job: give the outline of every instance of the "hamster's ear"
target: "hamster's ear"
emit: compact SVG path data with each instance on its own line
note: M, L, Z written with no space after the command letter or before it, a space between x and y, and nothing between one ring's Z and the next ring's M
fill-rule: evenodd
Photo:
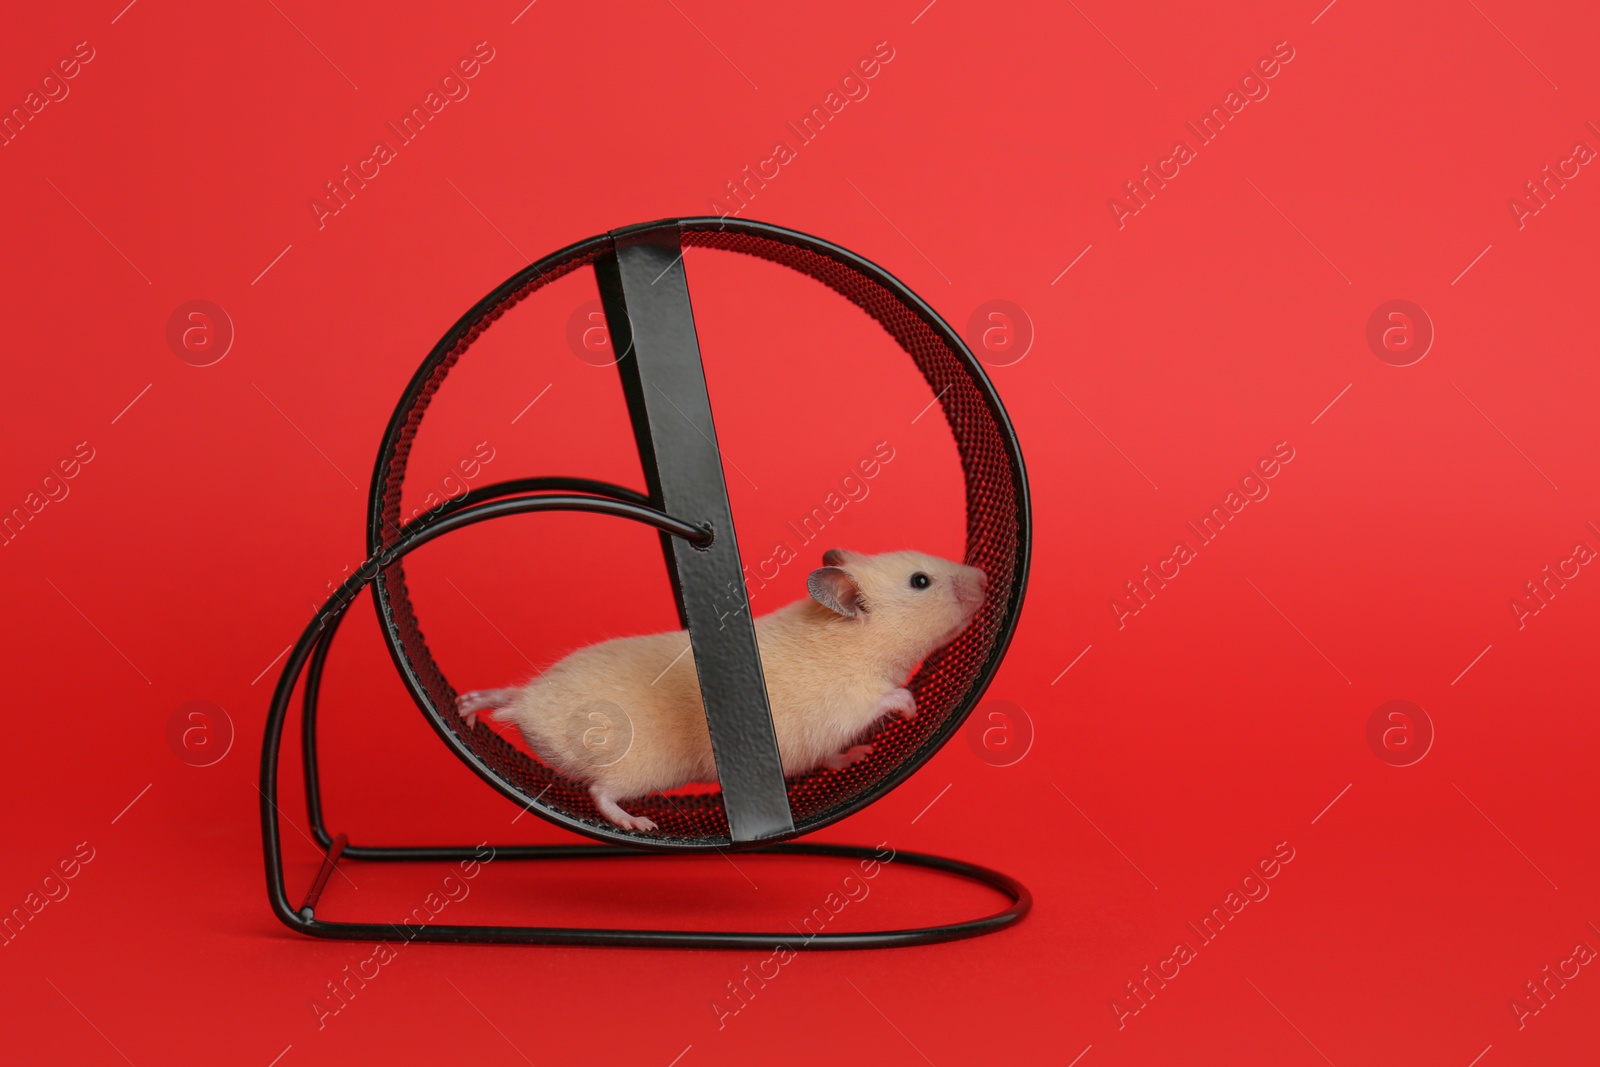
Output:
M826 551L823 555L822 560L825 566L832 567L841 567L856 555L841 548L833 548Z
M814 571L808 576L807 587L812 597L819 603L840 615L853 618L867 611L859 585L849 573L836 567L828 566Z

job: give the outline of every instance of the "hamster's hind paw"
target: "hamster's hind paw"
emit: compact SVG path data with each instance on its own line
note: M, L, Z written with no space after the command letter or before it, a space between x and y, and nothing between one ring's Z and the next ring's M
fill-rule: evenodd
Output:
M822 760L822 766L830 770L836 771L845 769L856 764L867 758L874 750L874 746L870 744L854 746L842 753L831 754Z
M918 709L913 694L905 688L898 688L888 692L880 701L878 707L879 714L893 714L909 719L915 718Z
M494 690L475 691L459 694L456 700L456 711L469 727L475 727L477 720L477 713L484 710L502 707L510 703L514 694L513 690L500 689Z
M646 817L630 815L617 804L616 800L596 787L591 787L591 796L600 812L610 821L621 828L638 831L654 831L658 826L650 819Z

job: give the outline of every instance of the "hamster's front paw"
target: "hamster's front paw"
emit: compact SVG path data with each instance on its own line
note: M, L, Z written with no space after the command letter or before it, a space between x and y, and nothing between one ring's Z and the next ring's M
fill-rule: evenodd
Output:
M829 754L822 762L822 766L830 770L836 771L845 769L856 764L867 758L874 750L874 746L870 744L854 746L842 753Z
M901 716L909 720L915 718L918 709L914 697L910 691L904 688L897 688L886 694L879 702L878 710L880 714L891 714Z

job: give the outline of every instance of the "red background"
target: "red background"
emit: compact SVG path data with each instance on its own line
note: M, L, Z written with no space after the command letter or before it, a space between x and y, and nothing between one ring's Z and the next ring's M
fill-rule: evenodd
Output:
M1586 166L1520 227L1508 201L1596 133L1595 14L1576 5L1348 0L1150 8L830 3L779 14L712 0L589 6L555 1L332 9L293 0L234 6L115 1L9 13L0 48L6 110L85 39L95 56L0 154L8 217L0 505L9 513L82 441L95 456L0 552L10 724L1 793L8 815L0 908L19 908L81 841L95 856L0 952L8 1060L100 1063L596 1062L662 1065L754 1062L1540 1064L1593 1062L1600 980L1586 967L1521 1026L1510 1002L1582 943L1599 947L1593 648L1599 580L1584 568L1520 629L1511 598L1598 533L1592 252L1600 206ZM1036 337L1022 361L991 368L1028 459L1037 521L1032 583L1012 650L988 695L1023 708L1035 740L1020 762L998 767L959 737L900 789L819 837L947 853L1013 872L1038 896L1023 926L977 941L887 952L802 955L720 1027L712 1003L765 954L411 945L319 1029L313 1002L372 946L303 939L273 919L263 893L255 779L272 662L362 550L366 486L382 426L418 361L461 312L530 259L615 225L700 213L884 40L895 56L743 213L840 242L898 274L959 329L990 299L1022 307ZM756 559L880 440L896 457L828 533L830 544L959 553L961 511L949 439L909 366L852 306L781 270L706 251L687 260L742 543ZM453 680L498 686L584 642L668 625L671 604L650 535L600 519L524 517L458 534L417 555L418 607ZM615 380L568 349L567 321L594 291L586 273L543 292L496 328L447 386L411 468L417 500L480 440L495 450L482 479L561 473L638 482ZM363 605L336 649L326 696L330 821L369 843L571 840L495 795L442 750L400 686ZM452 919L783 928L839 885L841 866L708 857L603 871L489 864ZM1122 629L1108 603L1280 441L1295 451L1269 488ZM495 58L322 229L309 202L482 40ZM1108 203L1284 40L1294 59L1122 229ZM1257 901L1121 1027L1111 1003L1283 841L1295 852ZM994 907L988 894L891 866L835 929L950 920ZM445 871L344 864L323 901L328 918L394 919L419 902ZM1437 332L1425 359L1396 368L1367 347L1368 316L1393 298L1420 304ZM168 316L196 298L221 305L237 335L225 359L196 368L168 347ZM1437 736L1420 763L1394 767L1366 739L1373 709L1396 698L1422 706ZM233 747L209 767L185 762L168 723L195 699L224 708ZM754 601L764 611L798 595L818 543ZM303 892L317 854L286 826L291 893ZM304 825L294 781L285 778L286 818Z

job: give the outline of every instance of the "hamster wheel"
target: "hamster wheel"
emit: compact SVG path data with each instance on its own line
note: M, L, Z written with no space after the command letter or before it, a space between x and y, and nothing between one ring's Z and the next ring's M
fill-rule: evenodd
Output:
M261 769L262 819L269 897L281 920L306 934L353 939L391 936L398 928L386 923L330 922L314 915L322 893L340 859L409 861L482 859L474 848L355 845L328 830L321 797L316 728L321 671L335 634L353 600L370 584L384 640L417 705L448 748L489 785L527 810L605 845L495 846L495 858L567 859L742 849L870 860L875 852L850 846L784 842L840 820L889 792L928 760L959 728L996 671L1015 627L1027 577L1031 528L1025 471L1013 429L988 379L962 340L926 303L881 268L839 247L795 231L741 219L691 218L627 227L574 244L517 272L466 313L434 347L405 390L385 432L374 472L369 511L368 558L320 609L286 658L269 710ZM988 574L988 599L962 636L927 659L908 684L920 711L914 719L896 719L875 735L872 755L851 767L783 778L696 336L682 252L691 246L764 258L810 276L858 305L911 356L950 426L965 478L967 562ZM580 511L630 519L658 529L681 623L689 632L719 778L717 792L636 798L629 810L656 823L654 831L623 830L599 815L585 787L524 753L481 723L469 728L454 711L456 692L428 646L406 584L404 556L445 533L489 519L539 511ZM581 477L529 477L482 486L414 520L402 522L401 500L407 459L426 410L448 374L498 318L543 286L584 266L594 269L647 486L641 491ZM1009 898L1010 907L989 916L941 926L796 938L792 933L431 925L405 929L410 939L585 944L866 947L948 940L1002 929L1021 919L1032 903L1026 888L1001 872L942 857L901 851L895 861L977 880ZM298 909L286 897L277 790L279 754L292 697L302 678L302 757L310 831L324 852L322 867Z

